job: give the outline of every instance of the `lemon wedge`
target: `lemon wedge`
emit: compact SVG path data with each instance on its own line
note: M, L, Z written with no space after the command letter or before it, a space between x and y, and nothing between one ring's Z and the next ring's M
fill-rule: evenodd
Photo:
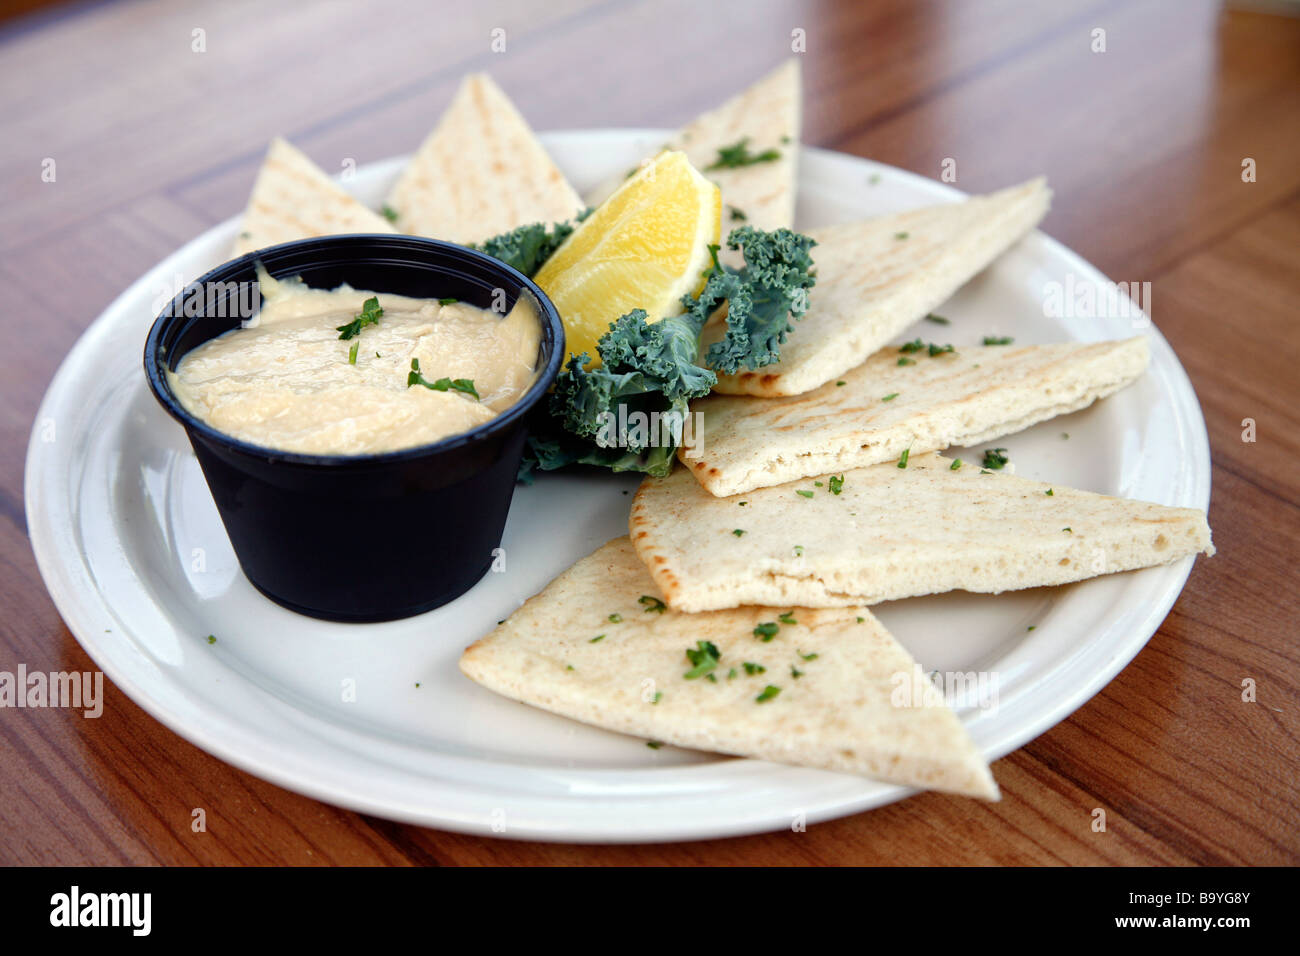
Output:
M721 197L719 188L696 171L683 152L665 151L635 172L571 234L533 278L555 304L563 320L569 356L586 352L597 365L596 342L619 316L638 308L646 310L650 322L681 313L681 297L700 292L712 260L708 247L721 241Z

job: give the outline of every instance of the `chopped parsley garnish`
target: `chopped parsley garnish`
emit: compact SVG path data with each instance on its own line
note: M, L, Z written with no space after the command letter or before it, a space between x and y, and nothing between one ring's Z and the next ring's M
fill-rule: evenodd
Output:
M739 168L765 162L773 162L781 157L780 151L775 149L768 149L758 153L753 153L748 149L749 137L745 137L732 146L718 148L718 158L710 165L706 167L705 171L734 168Z
M1027 632L1031 632L1036 629L1036 625L1032 625L1027 627Z
M732 531L732 534L737 537L742 537L746 532L742 529L737 528Z
M797 625L797 620L793 618L793 610L791 611L785 612L779 615L778 619L782 624L791 625Z
M728 205L729 214L732 221L746 221L748 217L743 211L736 207Z
M804 654L800 651L796 651L802 659L806 661L812 661L818 658L819 654L815 652L808 654Z
M1068 440L1070 436L1068 432L1063 432L1061 436L1063 440Z
M903 353L913 353L925 349L925 345L919 337L912 341L904 344L898 350Z
M685 653L689 661L693 665L691 669L683 674L684 679L694 679L708 675L714 670L719 662L721 654L716 645L709 641L699 640L696 649L687 649Z
M835 383L837 387L842 387L846 385L846 381L840 380Z
M955 353L955 349L953 345L947 344L940 346L933 343L929 343L928 348L928 354L932 357L947 353Z
M888 402L898 397L899 393L895 392L882 397L881 402Z
M814 481L814 485L817 487L823 487L823 482L819 481Z
M910 453L910 447L903 451L897 464L897 467L904 470L907 466Z
M900 357L897 362L897 366L903 366L912 365L916 364L915 360L905 357Z
M595 643L599 642L607 636L605 634L601 634L589 640L589 643Z
M791 674L792 678L797 679L802 676L803 676L804 672L799 670L793 665L791 665Z
M381 209L382 214L390 223L394 223L398 220L398 215L397 211L387 204L384 204Z
M470 395L476 400L480 400L472 379L452 379L445 377L432 382L425 379L421 373L418 357L411 360L411 370L408 375L407 388L418 384L435 391L445 392L451 390Z
M440 306L445 306L458 303L461 301L457 298L451 297L441 298L437 301L439 301Z
M767 685L762 693L756 697L756 703L763 703L773 700L780 694L781 690L779 687L772 685Z
M928 321L944 325L950 325L950 320L942 316L931 313L926 315L925 318Z
M738 506L745 506L749 503L746 501L740 501L739 503L738 501Z
M613 613L608 616L608 621L612 623L621 623L623 619L620 613Z
M645 606L645 613L663 613L666 609L666 604L658 598L648 595L643 595L638 600L639 603Z
M753 635L760 640L764 642L769 642L775 637L779 630L779 625L775 622L762 622L753 629Z
M733 679L739 674L735 667L731 667L727 675L727 679Z
M210 633L206 638L207 643L211 645L212 644L216 644L217 640L215 636Z
M844 475L837 476L833 475L828 478L829 489L832 494L837 496L842 493L845 477Z
M650 702L652 705L657 704L662 700L663 696L663 692L660 691L656 691L651 701Z
M802 497L810 499L814 497L815 492L810 490L806 490L800 489L801 490L796 490L796 494Z
M802 557L804 552L804 547L801 545L794 545L793 551L796 557Z
M1008 336L1001 337L993 336L984 336L982 341L984 346L1003 346L1012 344L1015 338Z
M861 616L857 616L856 618L856 622L859 623L865 623L865 617Z
M1046 490L1045 495L1048 496L1054 496L1054 490L1050 488Z
M1008 463L1009 457L1004 454L1007 450L1006 448L985 449L983 461L983 468L991 470L1000 470Z
M359 348L359 341L353 341L353 342L349 350L348 363L355 366Z
M950 470L956 471L961 468L963 463L962 459L958 458L953 460L952 464L950 466Z
M1067 526L1061 530L1066 533L1072 533L1072 528Z
M377 324L384 311L379 305L377 296L373 296L364 301L362 311L348 324L336 327L336 331L340 332L339 338L343 340L351 339L359 335L362 329L367 326Z
M659 749L663 746L663 742L651 740L646 742L646 746L651 749L655 750Z
M752 676L764 673L766 672L766 667L757 663L748 661L743 663L743 666L747 676Z
M909 233L906 231L903 231L895 233L894 238L897 240L905 240L909 238Z

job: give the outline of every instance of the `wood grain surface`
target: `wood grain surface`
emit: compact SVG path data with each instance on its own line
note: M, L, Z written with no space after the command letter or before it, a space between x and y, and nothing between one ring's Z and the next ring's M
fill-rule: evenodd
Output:
M92 670L43 588L25 532L22 466L36 408L57 365L83 330L125 286L184 241L241 209L268 138L284 133L328 169L413 150L467 70L490 70L538 129L677 124L789 56L791 29L807 30L805 140L937 177L944 156L958 159L960 188L977 192L1047 173L1056 201L1042 228L1119 280L1152 282L1152 316L1189 371L1206 415L1214 463L1210 519L1219 555L1199 561L1169 618L1132 664L1075 715L993 766L1005 797L994 805L931 793L804 831L677 845L590 847L489 840L391 823L320 804L233 769L171 733L110 685L100 720L57 709L0 711L0 863L191 864L1294 864L1300 861L1300 780L1297 561L1300 557L1300 264L1300 21L1196 0L753 2L554 0L543 4L148 2L59 5L0 26L0 301L5 302L0 433L0 670ZM207 833L191 833L190 808L207 808ZM492 28L506 29L507 53L489 50ZM57 184L41 182L43 158L57 159ZM1107 811L1106 833L1091 831L1094 807ZM1257 703L1242 702L1242 679L1256 681ZM1243 159L1256 160L1256 182L1242 182ZM206 53L192 52L193 29L205 30ZM1257 442L1242 441L1244 418L1256 421ZM1095 28L1106 30L1106 52L1091 51Z

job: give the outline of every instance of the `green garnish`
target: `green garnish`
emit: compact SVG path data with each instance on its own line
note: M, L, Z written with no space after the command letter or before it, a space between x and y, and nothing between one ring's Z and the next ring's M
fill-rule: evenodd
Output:
M425 379L421 373L418 357L411 360L411 370L408 375L407 388L418 384L435 391L445 392L451 390L457 391L470 395L476 400L480 400L472 379L452 379L445 377L432 382Z
M1068 527L1063 528L1062 531L1068 533L1072 533L1072 528L1067 526Z
M801 557L804 552L804 547L801 545L795 545L793 549L794 553L796 557Z
M712 642L699 640L696 649L687 649L685 653L693 668L682 675L686 679L694 679L708 675L716 668L721 656L719 649Z
M1012 344L1015 338L1008 336L1001 337L991 336L984 336L982 341L984 346L1003 346Z
M899 393L895 392L885 396L880 400L883 402L889 402L898 397Z
M1054 496L1054 492L1053 489L1048 488L1050 489L1046 490L1045 495L1050 496Z
M749 503L746 501L740 501L739 503L738 501L738 506L745 506Z
M746 532L742 529L737 528L732 531L732 534L737 537L742 537Z
M792 678L797 679L802 676L803 676L804 672L799 670L793 665L791 665L791 674Z
M869 176L868 180L868 184L873 186L878 184L881 180L881 176L877 173L874 173Z
M926 346L919 337L912 341L904 344L898 350L903 353L912 353L922 351Z
M612 623L621 623L623 619L621 615L617 613L613 613L608 616L608 621Z
M764 642L769 642L775 637L779 630L779 625L775 622L763 622L756 626L752 632L754 636Z
M910 453L910 447L903 451L897 464L897 468L904 469L907 467L908 460Z
M925 318L928 321L944 325L950 325L950 320L942 316L931 313L926 315Z
M857 616L856 618L856 622L859 623L865 623L865 617L861 616Z
M800 651L796 651L803 660L808 661L816 660L820 655L816 652L808 654L804 654Z
M953 345L947 343L943 346L939 346L931 342L928 346L928 353L931 358L946 353L955 353L955 349Z
M748 677L767 672L765 666L754 662L744 662L743 666Z
M651 740L646 742L646 746L651 749L655 750L660 749L663 745L663 743L659 741L655 741Z
M962 459L958 458L953 460L952 464L950 466L950 470L959 470L963 465Z
M710 165L705 168L705 172L720 169L739 168L765 162L770 162L779 159L781 155L777 149L767 149L760 153L751 153L748 147L749 137L745 137L732 146L718 148L718 158Z
M738 674L736 668L732 667L729 671L727 675L727 680L734 679Z
M983 468L993 470L1000 470L1008 463L1009 457L1003 454L1008 449L1004 448L985 449L983 461Z
M778 619L782 624L791 625L797 625L797 620L793 618L793 611L788 611L779 615Z
M606 636L605 634L601 634L589 640L589 643L596 643L604 639Z
M362 311L348 324L336 327L336 331L340 332L339 338L343 340L351 339L360 334L361 330L366 326L377 324L384 311L379 305L377 296L373 296L364 301Z
M451 297L441 298L437 301L439 301L440 306L445 306L458 303L461 301L457 298Z
M353 341L353 342L349 350L348 363L355 366L359 348L359 341Z
M909 233L905 231L894 233L894 238L897 240L904 240L909 238Z
M844 474L837 476L833 475L828 478L829 488L830 492L834 495L840 495L843 489L845 478Z
M206 638L207 643L211 645L212 644L216 644L217 640L215 636L210 633Z
M1032 632L1036 628L1035 624L1027 627L1027 632Z
M781 691L779 687L772 685L767 685L762 693L756 697L756 703L762 703L767 702L777 697Z
M840 380L835 383L837 387L842 387L846 385L846 381Z
M648 595L643 595L638 600L639 603L645 606L645 613L663 613L666 609L666 604L658 598Z
M658 704L663 697L663 692L656 691L650 703L653 705Z
M912 365L916 364L915 360L904 357L898 358L897 365L902 366Z
M814 481L814 485L817 487L823 487L823 482L819 481Z
M381 214L390 222L395 223L398 218L398 212L386 203L381 208Z
M731 221L747 221L747 216L743 211L736 207L728 205L728 207Z
M801 490L796 490L796 494L802 497L810 499L814 497L815 492L808 490Z

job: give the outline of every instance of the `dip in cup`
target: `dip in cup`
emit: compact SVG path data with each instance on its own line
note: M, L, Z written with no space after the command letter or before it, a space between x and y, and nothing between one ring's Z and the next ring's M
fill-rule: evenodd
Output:
M260 250L222 265L186 287L155 320L145 345L144 368L151 389L162 406L185 428L245 576L267 597L298 613L335 621L370 622L411 616L446 604L473 586L489 569L500 543L524 443L526 415L552 385L565 356L563 325L555 308L535 284L500 261L459 245L411 236L349 235L302 240ZM480 425L429 444L376 454L345 455L309 454L259 447L221 432L182 407L167 376L190 350L241 325L261 304L255 262L276 279L299 277L311 288L332 289L346 283L356 289L433 300L451 298L485 309L510 309L522 295L532 298L541 333L534 380L516 403Z

